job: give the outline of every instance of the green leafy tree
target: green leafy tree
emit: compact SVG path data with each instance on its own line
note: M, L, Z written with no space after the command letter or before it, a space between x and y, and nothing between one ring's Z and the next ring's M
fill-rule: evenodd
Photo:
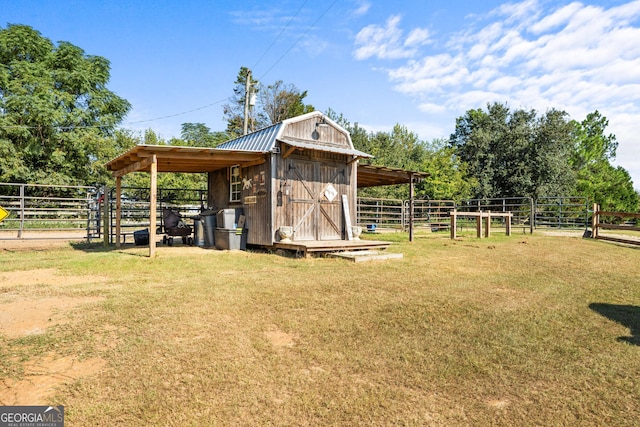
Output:
M633 212L637 211L639 202L638 193L634 190L632 181L628 172L621 167L613 167L610 162L615 159L618 143L615 135L605 133L609 121L596 110L588 115L582 122L572 121L574 133L574 144L570 162L576 176L576 190L578 194L588 197L591 202L598 203L604 210Z
M192 146L213 148L228 140L226 133L222 132L213 132L206 126L202 123L183 123L181 129L181 138L185 145ZM172 145L179 145L175 142L172 142Z
M429 177L417 186L416 194L434 200L455 200L457 201L469 199L472 195L472 191L476 184L473 178L468 178L466 168L466 164L460 161L459 157L455 155L455 149L448 145L448 141L444 139L436 139L426 146L427 154L420 170L429 173Z
M508 107L499 103L487 105L487 112L481 109L469 110L464 116L457 118L455 133L450 136L450 143L462 161L466 163L469 176L475 179L477 183L473 193L476 198L484 198L559 195L572 188L573 176L566 164L572 142L571 134L572 128L566 118L566 113L552 109L539 118L534 110L527 111L523 110L510 111Z
M307 91L300 91L294 84L284 84L281 79L273 84L265 87L262 85L258 92L258 98L260 111L259 116L259 122L263 127L280 122L286 119L298 116L315 110L312 105L304 104L303 100L307 95Z
M0 153L4 160L0 161L0 177L6 181L52 184L99 184L107 182L110 178L103 165L113 153L108 143L115 134L116 127L123 119L132 106L125 100L107 89L110 73L109 61L102 57L87 55L82 49L67 42L60 42L57 46L31 27L23 25L9 25L0 31Z
M249 116L248 131L252 132L282 121L286 119L298 116L315 110L312 105L303 103L308 94L307 91L300 91L294 84L285 84L281 79L273 84L266 86L251 77L251 91L255 96L257 104L249 107ZM235 82L234 95L229 99L229 103L223 106L223 113L227 124L226 133L231 138L242 136L243 132L247 76L249 75L249 70L245 67L241 67Z
M204 173L160 173L158 176L157 187L165 189L205 189L207 185L207 175ZM148 173L133 173L123 176L123 187L142 188L145 195L150 185L150 177ZM145 144L159 145L194 146L186 141L176 138L166 141L159 137L152 129L146 130L143 138ZM121 142L115 145L119 151L118 154L124 152L141 142L139 137L134 136L132 132L124 131L119 131ZM171 197L171 192L164 191L164 195ZM113 154L112 158L116 158L117 154Z

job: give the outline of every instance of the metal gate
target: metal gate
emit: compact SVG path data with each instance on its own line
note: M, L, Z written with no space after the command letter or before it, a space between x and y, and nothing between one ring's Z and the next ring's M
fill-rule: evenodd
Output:
M0 240L22 239L26 240L37 239L91 240L100 237L100 191L97 187L6 183L0 183L0 206L9 212L9 216L0 223Z

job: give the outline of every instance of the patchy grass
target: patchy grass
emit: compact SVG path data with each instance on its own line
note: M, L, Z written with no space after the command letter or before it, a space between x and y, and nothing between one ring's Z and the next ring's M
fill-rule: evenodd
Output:
M405 253L402 260L355 264L337 259L295 259L259 252L225 252L183 247L159 247L156 259L146 259L147 249L104 250L93 246L33 252L0 252L0 272L52 267L69 276L96 275L96 283L7 287L4 292L27 299L44 294L102 297L101 302L69 313L70 320L40 336L16 339L0 336L0 365L2 375L20 379L21 365L37 354L52 353L102 359L107 364L95 375L74 380L56 389L48 403L64 405L68 425L499 425L635 425L640 414L640 250L579 238L532 235L498 236L482 240L466 237L453 242L440 233L419 235L412 243L401 233L374 237L395 241L390 251Z

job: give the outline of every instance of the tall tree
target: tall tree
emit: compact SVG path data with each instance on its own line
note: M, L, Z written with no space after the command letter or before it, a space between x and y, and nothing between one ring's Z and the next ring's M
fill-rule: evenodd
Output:
M573 150L570 157L570 162L576 176L576 189L578 194L588 197L590 201L600 204L603 209L613 211L637 211L639 202L638 193L634 190L632 181L628 172L621 167L615 167L610 164L615 159L618 143L615 135L611 134L607 135L605 131L609 121L596 110L588 115L582 122L573 121L574 141Z
M109 61L102 57L87 55L82 49L67 42L60 42L57 46L31 27L23 25L10 25L0 31L0 153L11 158L0 162L0 176L3 180L19 182L34 182L50 184L98 184L106 182L109 177L103 165L111 153L107 142L132 106L125 100L107 89L110 73Z
M286 119L314 111L314 107L303 102L307 95L307 91L301 92L294 84L284 84L281 79L273 84L265 87L261 85L258 95L259 105L260 111L259 115L261 123L266 126L280 122Z
M451 147L446 139L436 139L426 146L427 153L419 170L429 173L429 177L417 185L416 194L434 200L454 200L459 201L471 198L473 189L476 184L474 179L467 177L466 164L460 161L459 157L455 155L455 149Z
M534 110L527 111L523 110L510 111L506 105L495 103L487 106L486 112L481 109L467 111L465 115L457 119L455 133L450 136L450 145L456 149L456 153L468 166L468 173L478 181L474 197L484 198L556 195L572 187L573 177L567 166L567 158L572 141L571 136L571 128L566 118L566 113L555 110L549 111L539 118Z
M181 129L181 138L185 143L185 145L204 147L215 147L226 141L228 138L225 132L213 132L206 126L202 123L183 123Z

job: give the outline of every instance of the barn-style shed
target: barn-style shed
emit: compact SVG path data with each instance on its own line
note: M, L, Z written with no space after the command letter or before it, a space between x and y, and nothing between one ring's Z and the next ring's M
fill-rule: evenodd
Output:
M265 157L265 163L243 168L239 167L216 171L209 175L209 205L221 208L239 206L243 208L248 230L248 243L270 246L282 239L281 232L286 229L292 242L349 240L350 228L355 222L357 181L357 160L371 156L354 148L348 132L319 112L312 113L285 120L277 124L220 145L221 150L262 153Z
M358 159L373 157L355 148L347 131L318 111L307 114L286 120L258 131L227 142L215 148L139 145L108 163L107 167L117 179L117 194L120 193L120 178L131 171L150 171L152 180L151 205L155 207L155 173L160 172L208 172L208 207L213 210L240 208L243 214L248 244L292 249L319 250L324 248L347 249L354 247L386 247L385 242L354 241L351 227L356 225L357 187L362 186L409 183L422 174L381 167L358 165ZM154 242L155 215L151 214L151 238ZM116 213L116 234L119 233L119 213Z

